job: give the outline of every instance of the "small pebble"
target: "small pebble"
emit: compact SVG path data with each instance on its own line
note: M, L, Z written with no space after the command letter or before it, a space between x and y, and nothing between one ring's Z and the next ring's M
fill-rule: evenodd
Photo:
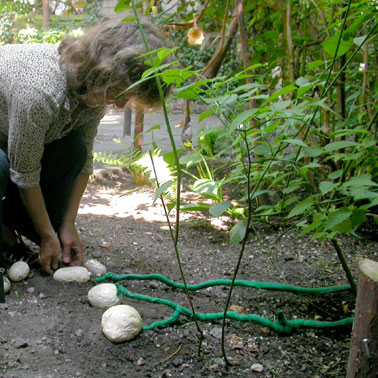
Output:
M216 327L214 328L213 328L209 331L210 335L218 339L220 339L222 336L222 328L220 327Z
M77 329L75 332L75 336L79 337L83 337L84 336L84 332L83 329Z
M145 365L145 361L144 358L139 358L138 362L137 360L137 365L140 366L141 366Z
M11 343L14 347L18 349L20 348L24 348L28 346L27 340L26 342L24 339L20 338L16 338L11 341Z
M264 369L263 365L256 363L251 366L251 370L257 372L262 372Z
M149 284L149 288L153 289L157 289L158 288L158 284L155 282L150 282Z

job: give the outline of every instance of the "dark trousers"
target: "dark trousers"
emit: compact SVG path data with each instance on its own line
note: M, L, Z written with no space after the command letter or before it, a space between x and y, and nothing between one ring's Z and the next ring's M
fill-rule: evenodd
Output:
M40 184L47 211L53 227L55 231L59 230L72 186L75 179L81 171L87 158L87 149L81 136L73 130L68 135L45 146L41 163L41 169ZM3 199L0 203L0 240L3 245L2 230L3 224L16 231L39 245L40 239L26 210L21 199L18 188L9 178L9 163L7 155L0 149L0 194ZM0 248L4 248L2 244Z

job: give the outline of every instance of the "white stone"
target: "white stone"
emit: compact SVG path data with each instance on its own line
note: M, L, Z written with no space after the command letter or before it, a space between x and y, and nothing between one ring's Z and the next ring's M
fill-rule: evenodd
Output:
M54 280L61 282L75 282L82 283L87 282L90 278L90 273L85 267L79 266L74 266L72 267L66 267L56 270L53 276Z
M4 293L7 293L10 289L11 284L9 280L6 276L3 276L3 281Z
M14 282L18 282L23 280L29 275L30 271L29 265L25 262L23 261L19 261L15 263L8 269L8 270L7 274L9 279Z
M137 336L141 330L142 326L142 321L141 317L135 308L127 305L118 305L111 307L105 311L102 317L102 329L105 336L112 342L117 343L130 340Z
M257 372L262 372L264 369L263 365L256 363L255 363L251 366L251 370Z
M104 275L107 271L106 267L96 259L91 259L87 261L86 261L84 265L87 269L89 272L98 277Z
M88 299L90 304L94 307L104 309L108 309L109 307L117 305L121 303L121 299L120 296L117 296L117 288L115 284L111 283L103 283L98 285L91 288L88 293Z

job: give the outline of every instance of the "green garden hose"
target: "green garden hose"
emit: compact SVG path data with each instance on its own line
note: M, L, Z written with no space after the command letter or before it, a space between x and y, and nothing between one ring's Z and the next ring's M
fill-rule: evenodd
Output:
M193 319L193 312L190 310L166 299L157 298L131 292L117 282L124 280L156 280L174 288L185 289L184 285L180 283L176 283L159 274L140 275L132 274L116 275L112 273L107 273L95 281L99 283L107 280L111 280L116 283L118 290L117 294L131 298L146 301L152 303L165 305L175 310L170 318L155 322L143 327L143 330L150 330L159 327L167 326L177 321L180 315ZM277 320L273 322L263 317L252 314L245 315L232 311L226 312L226 317L233 320L255 322L271 329L281 334L290 334L294 329L303 328L331 328L350 325L353 324L353 318L351 317L336 321L320 321L299 319L291 320L287 320L282 312L278 309L277 314ZM290 292L298 294L325 294L351 290L349 285L320 288L306 288L289 285L241 280L236 280L233 285L265 290ZM219 286L231 286L231 280L216 280L194 285L187 285L188 291L195 291L210 287ZM207 321L222 320L224 312L205 314L195 312L195 316L199 321Z

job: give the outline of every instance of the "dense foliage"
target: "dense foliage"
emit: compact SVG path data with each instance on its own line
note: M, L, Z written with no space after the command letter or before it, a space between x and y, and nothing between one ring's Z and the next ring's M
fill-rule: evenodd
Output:
M206 177L198 176L192 186L193 190L217 203L209 208L212 213L218 215L224 210L231 214L236 207L237 214L246 220L240 223L246 225L248 195L223 201L221 187L230 184L244 185L249 181L250 199L256 200L257 205L252 214L253 221L279 216L281 220L295 221L297 227L319 239L334 238L340 232L353 234L369 218L376 220L375 210L378 203L377 134L377 72L374 68L377 60L377 9L372 1L362 1L351 4L329 1L318 2L302 1L278 2L257 1L246 4L244 9L250 66L244 73L240 71L204 80L196 72L185 69L177 74L192 79L192 84L177 86L176 95L181 98L200 99L209 107L199 118L204 119L211 114L217 114L222 122L219 129L201 133L198 149L193 150L193 154L184 156L181 160L186 166L204 164L203 159L229 164L231 169L225 178L224 169L218 178L216 171ZM239 242L245 232L237 232L234 240ZM173 71L167 71L164 78L172 76ZM229 86L230 90L224 93L224 86ZM246 211L239 211L242 205ZM217 14L208 10L207 14ZM244 229L239 223L239 231Z
M49 14L50 26L47 30L43 28L42 4L42 0L28 1L30 0L16 0L9 2L3 2L0 6L0 44L17 43L31 43L35 42L56 43L60 41L67 33L80 34L82 28L94 22L98 19L98 15L102 2L101 0L72 1L64 0L49 1Z
M172 38L176 47L177 65L165 64L163 58L172 51L161 51L153 66L145 75L155 75L175 87L173 95L180 99L203 104L207 109L199 116L204 125L209 115L219 116L219 126L211 129L204 128L188 152L171 166L180 165L191 181L190 188L204 199L198 203L173 203L185 210L208 210L212 216L229 215L235 223L230 232L232 242L238 243L246 239L250 229L260 222L286 224L319 240L330 239L338 252L337 235L343 233L356 235L363 224L373 224L377 219L378 198L377 133L378 121L377 24L378 2L374 0L349 1L315 0L268 1L258 0L251 2L237 0L223 1L141 1L119 0L116 11L130 11L137 8L149 17L153 17ZM67 30L74 30L96 17L99 1L50 1L50 8L61 13L56 20L52 17L50 30L41 30L41 1L34 2L18 0L4 6L0 11L0 43L40 41L57 42ZM200 46L192 46L187 41L187 32L195 28L207 35ZM170 180L157 191L158 196L171 184ZM135 22L136 18L131 15L126 21Z
M209 114L219 116L219 127L202 131L191 152L179 158L183 170L192 180L190 188L205 200L201 203L180 203L181 210L208 210L213 217L227 214L237 221L229 233L234 243L245 241L249 230L260 222L277 223L299 228L301 232L320 240L331 239L353 287L353 281L337 241L339 233L356 234L363 224L376 222L378 201L377 136L378 97L377 92L377 2L369 0L336 2L316 0L266 1L244 2L237 0L223 2L202 1L177 3L177 12L164 12L166 2L161 1L158 19L173 36L185 32L189 28L211 33L215 51L209 62L203 62L205 53L200 48L187 45L177 53L181 64L176 68L171 67L160 73L161 79L176 86L174 93L178 98L204 103L208 109L199 116L204 123ZM239 58L238 70L208 70L232 29L234 17L238 17L238 33L232 34L233 42L228 45L228 54ZM124 10L137 1L120 0L117 9ZM189 56L197 54L198 59L189 67ZM160 195L169 183L158 190ZM224 190L231 187L244 190ZM244 5L243 14L237 12ZM224 192L233 194L225 197Z

